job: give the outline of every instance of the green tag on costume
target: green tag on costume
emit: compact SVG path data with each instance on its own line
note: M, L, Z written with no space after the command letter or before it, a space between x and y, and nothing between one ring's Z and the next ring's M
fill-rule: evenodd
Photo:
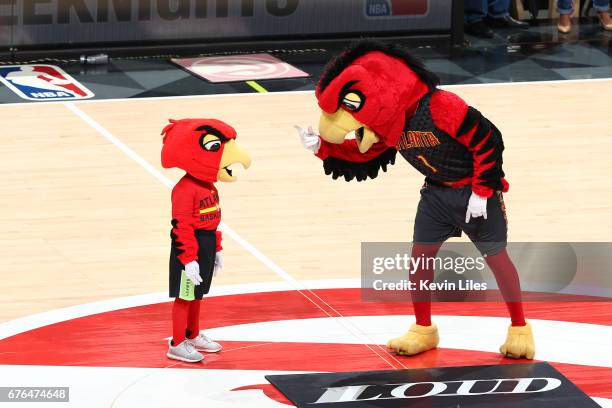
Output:
M181 282L180 287L179 298L184 300L191 301L195 299L195 286L193 282L187 277L184 269L181 273Z

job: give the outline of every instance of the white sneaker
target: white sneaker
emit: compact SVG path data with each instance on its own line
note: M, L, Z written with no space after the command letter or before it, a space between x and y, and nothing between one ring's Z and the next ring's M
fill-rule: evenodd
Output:
M208 337L207 337L201 330L196 338L192 339L185 340L189 342L193 347L199 351L210 353L216 353L222 350L222 346L218 343L212 340Z
M171 339L169 342L169 349L167 353L168 358L186 362L194 363L202 361L205 357L197 351L189 340L186 340L175 346L172 346Z

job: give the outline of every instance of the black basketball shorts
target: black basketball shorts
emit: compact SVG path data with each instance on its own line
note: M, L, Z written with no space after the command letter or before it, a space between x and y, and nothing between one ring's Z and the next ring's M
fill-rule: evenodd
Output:
M470 222L466 224L465 220L469 199L472 193L471 186L456 188L445 187L426 184L421 190L421 198L418 205L414 228L413 243L441 243L452 237L460 237L462 231L468 236L482 254L486 256L495 255L507 247L507 224L506 211L502 193L496 191L487 202L487 220L483 217L471 218Z
M199 244L198 255L198 262L200 271L200 275L203 281L201 284L195 287L195 299L202 299L203 295L208 294L211 286L213 275L216 252L216 235L215 231L203 230L195 230L195 236ZM174 298L179 297L181 281L181 274L185 267L178 258L178 249L174 240L172 241L169 265L169 296Z

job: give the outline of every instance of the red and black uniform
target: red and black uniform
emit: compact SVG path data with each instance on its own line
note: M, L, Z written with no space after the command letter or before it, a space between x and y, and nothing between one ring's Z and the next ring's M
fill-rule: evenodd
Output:
M375 144L364 154L360 153L355 140L346 140L341 144L332 144L322 139L317 156L323 160L326 173L335 177L344 176L347 181L355 177L358 181L376 177L380 167L385 171L387 164L393 164L398 151L411 165L426 177L415 219L413 241L423 243L439 243L465 232L483 254L494 255L507 247L507 225L502 193L508 190L509 184L505 179L502 167L504 145L500 131L477 110L469 106L455 94L436 89L426 93L415 103L411 113L406 115L403 130L400 135ZM487 204L488 220L480 218L465 222L466 209L472 192L490 199Z
M406 123L405 129L395 147L413 167L426 176L415 220L413 241L419 243L440 243L453 236L460 236L463 230L483 254L494 255L505 248L507 240L507 225L502 193L508 190L508 184L504 178L502 153L504 146L501 134L497 128L478 111L450 92L435 90L421 99L415 113ZM488 217L486 221L482 218L473 219L469 223L465 223L465 212L472 192L491 199L487 202ZM459 115L449 115L450 111L459 112Z
M173 328L172 345L178 345L187 338L193 338L199 334L199 323L200 305L203 295L209 292L213 276L216 252L221 250L221 234L217 229L221 220L218 192L213 183L217 181L225 141L236 138L236 132L232 127L221 121L213 119L185 119L171 121L163 130L163 145L161 155L161 161L164 168L180 168L187 173L172 189L172 214L171 249L169 267L169 296L175 298L172 312ZM185 265L193 261L198 262L202 284L195 286L195 300L187 301L179 297L182 275ZM206 149L203 143L208 134L218 137L220 145L218 149Z
M504 145L500 131L477 110L469 106L455 94L445 91L434 89L414 102L415 106L412 113L407 113L401 132L373 145L365 154L360 153L355 140L346 140L341 144L332 144L323 140L317 156L323 160L335 163L329 168L336 171L334 178L344 176L348 181L355 177L359 181L377 177L367 173L361 174L359 167L366 168L382 164L381 157L385 158L385 165L394 163L395 151L399 151L402 156L421 173L425 175L427 183L449 187L461 187L470 184L474 192L483 197L491 197L494 191L508 191L508 185L502 167Z
M484 197L491 197L493 191L507 191L508 185L504 178L502 154L504 146L500 131L475 109L466 105L458 96L446 91L435 90L421 99L413 116L407 121L403 133L395 147L408 162L426 177L426 183L455 188L470 184L473 192ZM448 110L459 111L464 114L448 116ZM463 115L463 120L459 120Z
M195 288L196 298L200 298L209 292L212 279L216 252L222 249L221 244L222 234L217 229L221 219L221 212L218 191L213 184L199 180L187 173L174 187L172 193L172 227L171 235L172 241L170 261L170 297L177 297L180 289L181 273L187 263L197 261L200 267L200 272L203 282Z

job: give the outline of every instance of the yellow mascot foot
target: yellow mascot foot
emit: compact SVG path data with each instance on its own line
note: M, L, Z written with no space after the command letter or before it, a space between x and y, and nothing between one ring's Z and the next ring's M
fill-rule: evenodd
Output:
M402 336L392 339L387 343L387 347L394 350L398 355L413 355L436 348L439 342L439 337L437 327L433 322L431 326L422 326L414 323L410 328L409 331Z
M528 359L533 359L535 355L535 344L530 323L528 323L524 326L509 326L507 337L505 343L500 348L500 353L509 358L520 358L524 357Z

